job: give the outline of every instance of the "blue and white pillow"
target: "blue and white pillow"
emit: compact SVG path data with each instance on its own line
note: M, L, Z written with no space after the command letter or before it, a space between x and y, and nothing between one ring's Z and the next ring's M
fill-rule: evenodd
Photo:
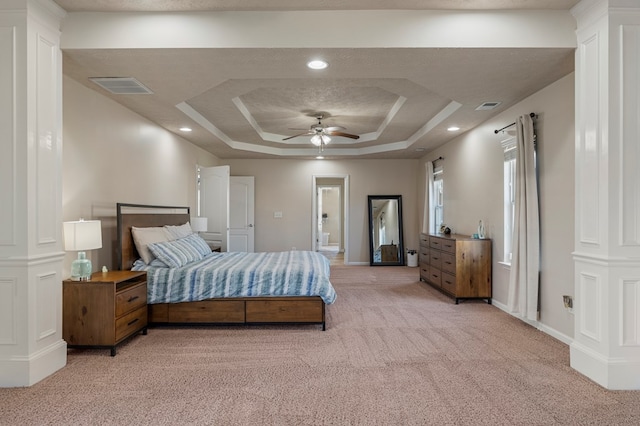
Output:
M185 240L190 244L203 256L209 255L212 251L207 242L201 237L198 234L194 233L182 239Z
M161 242L149 244L149 250L161 261L171 268L178 268L192 262L201 260L203 257L202 249L198 243L193 237L197 237L201 239L198 235L193 234L186 237L171 241Z

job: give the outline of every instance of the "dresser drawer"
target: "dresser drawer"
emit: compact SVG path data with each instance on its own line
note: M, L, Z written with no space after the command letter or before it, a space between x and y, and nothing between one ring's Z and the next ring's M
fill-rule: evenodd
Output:
M116 343L143 328L147 325L147 309L146 304L144 306L116 320L115 329L115 339Z
M441 250L443 241L441 238L432 237L430 238L429 239L429 247L439 250Z
M449 293L454 294L456 293L456 277L452 275L445 272L444 271L441 275L441 289Z
M456 264L455 263L455 255L448 253L442 252L441 255L441 270L444 272L451 273L449 274L455 275Z
M430 266L428 275L427 280L433 284L439 287L441 286L441 271Z
M420 279L427 281L429 277L429 265L424 263L420 263L419 267L420 269Z
M451 253L455 253L456 251L456 240L444 239L442 241L441 249L444 251Z
M116 300L115 315L118 317L128 312L130 312L138 308L147 304L147 290L145 281L123 291L116 292Z
M423 251L421 248L421 251L419 253L419 263L429 264L430 260L430 256L429 251Z
M420 246L429 247L429 236L424 234L421 234L419 238L420 238L419 244Z
M430 253L429 260L429 264L433 267L438 269L442 269L441 267L442 259L441 252L437 251L433 251Z

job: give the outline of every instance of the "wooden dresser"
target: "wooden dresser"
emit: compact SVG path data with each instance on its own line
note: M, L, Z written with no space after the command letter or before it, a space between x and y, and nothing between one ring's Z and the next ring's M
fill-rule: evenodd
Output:
M141 331L146 334L148 322L146 272L123 271L95 272L90 281L80 281L64 280L63 285L63 337L69 347L110 348L112 357L116 355L116 345L120 343L127 338Z
M420 238L419 263L420 271L420 279L454 298L457 305L460 299L485 299L491 305L492 289L492 276L491 239L474 239L469 236L454 234L450 235L438 234L427 234L421 233Z

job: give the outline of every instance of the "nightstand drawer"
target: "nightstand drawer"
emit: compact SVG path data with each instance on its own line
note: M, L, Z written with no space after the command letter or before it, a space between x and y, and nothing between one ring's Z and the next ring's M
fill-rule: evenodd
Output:
M146 305L137 310L126 315L116 320L115 340L118 342L139 330L147 326L147 310Z
M141 282L140 284L123 291L118 292L116 295L116 300L115 315L118 317L128 312L130 312L138 308L147 304L147 291L145 282Z

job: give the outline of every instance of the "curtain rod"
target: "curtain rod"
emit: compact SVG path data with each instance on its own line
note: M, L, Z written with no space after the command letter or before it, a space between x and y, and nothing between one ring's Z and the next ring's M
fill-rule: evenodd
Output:
M504 130L516 124L515 122L501 128L501 129L494 130L495 135L496 134L503 130ZM529 114L531 118L535 118L536 116L536 114L532 112L532 113Z
M440 160L444 160L444 157L441 156L437 158L431 161L434 162Z

